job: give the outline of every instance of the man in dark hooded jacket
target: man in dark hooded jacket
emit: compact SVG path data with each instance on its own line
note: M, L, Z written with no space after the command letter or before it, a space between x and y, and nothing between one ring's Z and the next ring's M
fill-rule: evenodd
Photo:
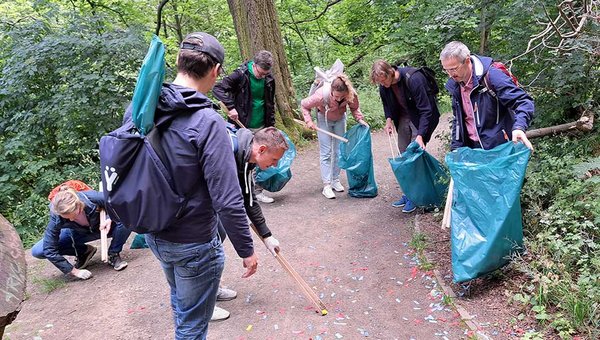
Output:
M533 117L535 109L533 99L505 73L501 70L492 66L494 60L488 57L472 55L467 46L460 42L454 41L447 44L440 55L440 60L445 72L451 77L445 85L452 97L452 106L454 117L452 125L451 150L465 146L473 148L491 149L510 140L514 142L522 141L529 149L534 150L525 133Z
M257 271L257 259L254 250L240 188L236 176L236 167L225 122L215 110L215 106L205 95L213 87L220 72L224 57L224 49L214 36L200 32L187 35L180 47L177 59L177 75L173 83L163 85L155 117L156 128L160 130L160 142L166 158L165 164L173 177L176 191L186 193L193 187L194 191L188 193L189 200L181 218L161 232L146 235L146 242L162 266L170 288L171 303L175 320L175 339L205 339L209 321L214 309L219 283L224 266L224 252L217 226L222 223L235 249L247 270L242 277L249 277ZM168 124L160 124L174 117ZM161 202L157 199L157 210Z
M279 250L279 242L272 234L266 223L262 210L255 196L254 188L253 170L257 167L264 170L272 166L276 166L288 148L288 144L280 131L273 127L269 127L258 131L253 135L251 131L243 128L238 130L232 138L238 178L244 200L244 207L249 218L268 250L276 257ZM236 298L238 292L225 288L220 288L217 301L226 301ZM216 307L213 316L213 321L226 319L230 316L229 312L220 307ZM221 227L219 232L223 241L228 233Z

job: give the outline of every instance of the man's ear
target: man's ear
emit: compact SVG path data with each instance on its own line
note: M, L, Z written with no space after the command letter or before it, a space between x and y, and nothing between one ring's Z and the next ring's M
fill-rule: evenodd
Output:
M258 149L259 153L260 154L265 153L267 149L267 146L265 145L260 145Z

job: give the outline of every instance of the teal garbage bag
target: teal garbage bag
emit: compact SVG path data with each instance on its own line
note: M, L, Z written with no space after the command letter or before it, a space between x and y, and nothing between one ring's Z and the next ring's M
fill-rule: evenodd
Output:
M296 156L296 150L295 146L288 136L282 131L280 131L285 138L288 144L288 148L275 167L270 167L264 170L257 167L256 174L256 183L265 189L270 192L279 192L287 183L292 177L291 166Z
M165 73L165 48L158 36L154 35L147 53L140 69L134 90L132 102L132 120L142 135L146 135L154 125L154 115L161 89Z
M354 127L347 131L344 137L348 139L348 143L340 142L339 163L340 168L345 169L349 186L348 192L351 197L365 198L376 197L378 193L378 189L375 180L371 147L371 140L370 129L358 123Z
M445 159L454 182L453 199L451 214L451 240L453 279L456 283L473 279L495 270L508 263L510 254L520 251L523 241L522 219L520 201L520 193L531 151L522 143L507 142L489 150L460 148L448 154Z
M438 207L442 205L444 201L449 182L448 173L442 166L440 162L420 147L417 143L413 141L408 146L406 150L400 157L392 158L388 158L394 174L403 192L416 206L429 207Z
M140 249L149 248L145 240L145 236L141 234L136 234L131 244L130 249Z

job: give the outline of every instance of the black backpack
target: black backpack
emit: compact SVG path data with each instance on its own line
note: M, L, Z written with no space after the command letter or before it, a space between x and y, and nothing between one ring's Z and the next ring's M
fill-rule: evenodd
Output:
M412 75L416 72L421 72L425 77L428 84L428 94L436 96L440 91L435 76L435 72L429 67L424 66L417 68L411 68L406 72L404 77L407 88L409 88L409 82Z

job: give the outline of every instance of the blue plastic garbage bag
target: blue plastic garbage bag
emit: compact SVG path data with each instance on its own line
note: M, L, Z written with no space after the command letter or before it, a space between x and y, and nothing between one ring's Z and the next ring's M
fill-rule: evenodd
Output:
M256 183L265 189L270 192L276 192L282 189L292 177L291 167L292 163L296 156L296 150L295 146L287 135L282 131L280 131L285 138L288 144L288 148L275 167L270 167L264 170L257 167L256 179Z
M130 246L130 249L140 249L149 248L145 240L145 236L142 234L136 234Z
M453 200L451 212L451 240L453 279L456 283L473 279L495 270L509 262L508 256L520 250L523 238L520 193L531 151L522 143L507 142L489 150L460 148L446 155L446 162L454 181Z
M354 127L347 131L344 137L348 139L348 143L340 142L339 163L340 168L345 169L349 185L348 194L353 197L364 198L375 197L379 193L376 185L373 166L373 160L371 148L371 142L370 129L358 123Z
M134 90L132 102L132 120L142 135L146 135L154 125L154 116L165 73L165 48L158 36L154 35L147 53L140 69Z
M444 201L449 181L449 177L447 172L442 166L440 162L420 147L417 143L413 141L408 146L405 152L399 157L388 159L396 178L404 194L417 206L421 206L428 207L433 206L440 207Z

